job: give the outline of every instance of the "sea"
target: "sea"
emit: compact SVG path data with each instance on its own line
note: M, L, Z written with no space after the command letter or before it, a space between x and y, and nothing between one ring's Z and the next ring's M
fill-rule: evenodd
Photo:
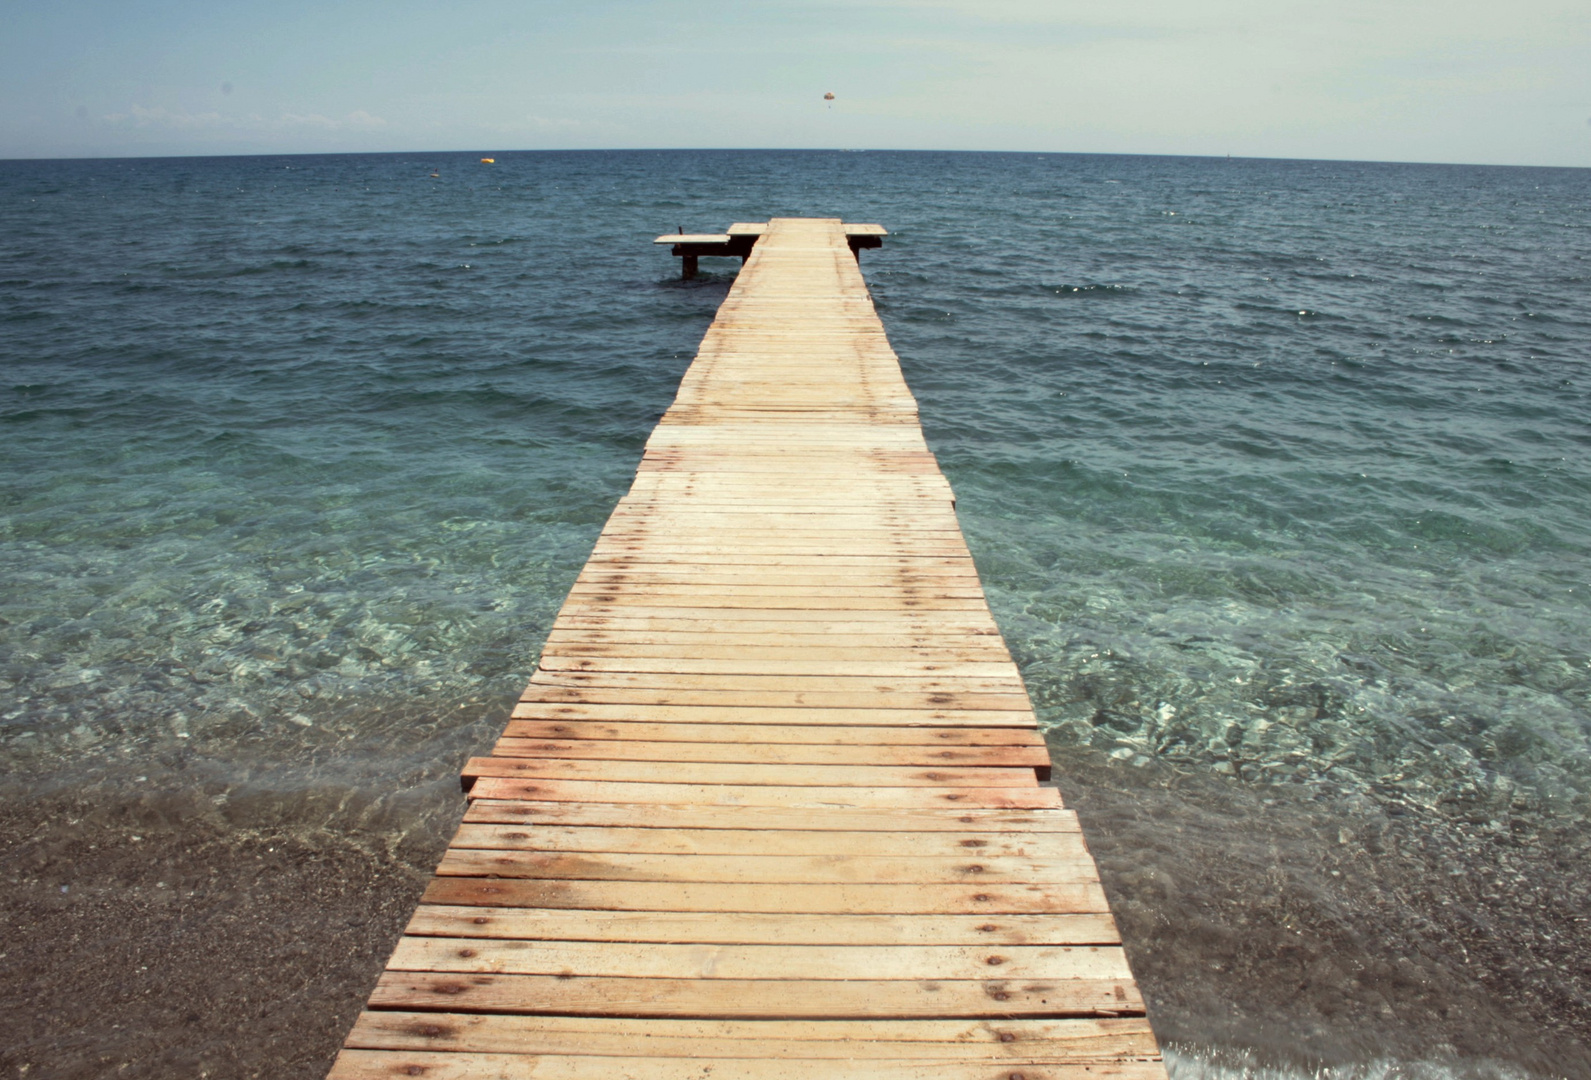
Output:
M1058 787L1082 814L1176 1079L1555 1078L1591 1073L1591 170L1140 156L844 151L490 152L0 162L0 796L15 808L72 798L260 830L378 838L428 868L458 815L458 764L491 742L532 670L552 620L736 273L738 260L706 260L690 282L655 236L791 215L879 223L890 236L860 263L946 475L989 598L1054 749ZM0 890L59 888L13 865Z

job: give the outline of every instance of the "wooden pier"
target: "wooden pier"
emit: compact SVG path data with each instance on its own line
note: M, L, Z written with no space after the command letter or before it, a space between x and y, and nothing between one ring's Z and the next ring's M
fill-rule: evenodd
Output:
M860 275L845 225L828 219L776 219L753 237L746 262L553 627L538 669L492 755L467 763L468 813L331 1073L334 1080L382 1077L652 1080L1164 1078L1164 1069L1075 815L1041 782L1050 766L1027 696L990 613L955 516L953 495L922 438L915 405Z
M670 245L673 256L680 257L682 278L688 281L697 275L699 257L739 257L744 265L758 240L769 227L769 223L734 223L724 234L685 234L682 226L679 233L659 236L653 243ZM852 253L858 257L861 249L881 247L886 231L877 224L842 224L840 228Z

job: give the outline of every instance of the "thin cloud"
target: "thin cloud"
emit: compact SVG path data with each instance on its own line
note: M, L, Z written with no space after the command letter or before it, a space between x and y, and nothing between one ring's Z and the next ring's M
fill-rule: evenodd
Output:
M319 130L329 132L345 130L369 130L387 127L387 121L362 109L353 111L341 117L330 117L322 114L285 112L273 118L258 114L228 115L213 111L194 113L157 107L147 107L134 104L125 111L106 114L100 118L105 123L119 127L148 128L154 127L175 130L215 130L248 131Z
M102 120L108 123L138 127L160 126L181 129L190 129L223 126L228 122L219 112L190 113L168 110L162 107L150 108L135 104L123 113L106 114Z

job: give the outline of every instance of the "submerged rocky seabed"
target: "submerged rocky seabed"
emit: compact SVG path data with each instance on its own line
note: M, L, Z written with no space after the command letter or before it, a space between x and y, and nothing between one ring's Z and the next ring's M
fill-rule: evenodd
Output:
M1463 1065L1433 1061L1403 1062L1383 1059L1359 1064L1305 1068L1265 1064L1246 1053L1215 1053L1199 1048L1169 1046L1165 1050L1168 1071L1173 1080L1532 1080L1530 1073L1506 1063L1485 1061Z
M1314 792L1365 799L1393 814L1422 812L1499 832L1528 827L1530 819L1584 822L1591 807L1591 736L1586 725L1591 660L1484 626L1376 632L1388 614L1368 596L1359 620L1349 611L1307 607L1282 613L1239 601L1182 604L1146 613L1113 597L1091 596L1080 604L1004 597L1000 607L1023 606L1001 617L1049 737L1058 744L1097 747L1130 767L1159 761L1201 768L1250 783L1301 785ZM1128 626L1101 616L1126 606Z
M0 632L6 647L0 673L5 697L0 751L20 769L71 787L94 775L126 779L160 765L208 771L221 787L265 771L288 790L309 782L357 787L385 771L446 768L454 752L501 719L533 669L539 645L596 532L595 526L539 527L512 522L444 521L446 542L430 550L402 550L428 522L395 539L400 550L359 550L372 536L342 537L274 521L271 535L237 539L236 530L200 529L166 520L158 527L183 534L128 547L54 532L49 562L29 545L7 549L15 581L38 584L37 591L19 590Z

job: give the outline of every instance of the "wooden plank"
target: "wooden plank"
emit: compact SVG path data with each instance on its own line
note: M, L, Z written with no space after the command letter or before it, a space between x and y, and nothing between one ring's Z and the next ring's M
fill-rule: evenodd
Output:
M425 890L424 902L438 904L637 911L798 913L855 915L1104 913L1109 911L1098 882L1029 884L855 883L848 884L667 882L436 877Z
M719 581L747 584L788 582L833 584L868 583L886 584L907 581L918 583L978 584L975 566L970 560L913 560L898 562L876 559L846 563L818 560L794 564L696 563L682 565L666 560L648 561L645 556L636 556L621 564L611 560L587 564L580 574L580 581L626 580L643 581L650 576L705 584ZM827 516L825 511L814 508L812 516Z
M766 980L875 980L982 979L996 966L1001 979L1110 980L1131 979L1121 948L1116 946L918 945L859 946L749 945L504 940L495 938L448 938L405 936L400 940L387 967L389 971L555 975L565 974L634 979Z
M571 592L560 611L572 613L628 612L633 609L652 610L730 611L785 614L796 611L826 615L837 612L879 612L878 618L899 618L903 615L936 612L963 612L975 614L988 611L982 599L927 595L914 597L861 595L842 591L823 596L815 592L765 595L727 595L721 590L646 591L618 589L594 592L578 589Z
M1031 728L939 727L758 725L737 723L642 722L538 719L509 721L504 733L505 738L653 743L668 741L716 743L746 742L768 747L791 744L830 747L927 747L940 746L981 748L1006 747L1045 748L1043 736Z
M885 586L903 583L978 587L978 581L972 565L905 564L847 565L808 564L800 565L762 566L732 563L727 565L680 564L662 560L653 563L638 557L625 564L601 563L587 566L577 579L584 583L653 581L707 585L720 583L743 585L772 584Z
M906 660L887 661L832 659L742 659L655 657L631 655L621 657L575 656L544 652L538 668L543 671L654 673L674 675L790 676L819 677L831 682L840 677L898 680L902 679L963 680L980 688L991 684L1022 688L1016 667L1011 661L928 661Z
M1073 833L1080 831L1075 813L1056 804L1039 809L935 808L850 808L826 807L818 811L772 807L727 806L719 804L636 804L632 803L517 801L476 798L466 811L465 822L484 823L699 830L820 831L907 833L979 833L1014 832L1022 834Z
M1021 1063L1019 1074L1012 1073L1009 1060L994 1068L986 1063L953 1060L803 1060L760 1057L750 1059L712 1058L705 1073L701 1062L677 1057L623 1057L450 1053L420 1050L343 1049L327 1080L388 1080L396 1076L423 1076L431 1080L503 1080L534 1075L537 1080L699 1080L705 1075L715 1080L785 1080L796 1075L808 1080L994 1080L1020 1074L1023 1080L1165 1080L1164 1068L1157 1062L1083 1063L1038 1061Z
M749 646L812 645L825 636L838 647L858 637L938 649L955 648L970 642L973 647L993 648L981 621L936 622L921 618L922 613L902 613L888 619L858 618L859 613L786 612L779 616L764 612L750 619L719 611L684 612L673 608L667 614L636 610L624 612L582 612L562 616L560 632L569 635L610 634L620 636L651 634L664 643L679 634L678 641L726 641L739 634Z
M626 507L679 507L722 506L736 508L754 505L777 512L827 513L836 507L878 513L952 512L949 484L926 477L900 480L871 477L848 483L825 477L826 486L804 485L795 479L775 492L746 481L701 472L684 476L654 471L635 483L616 505Z
M700 785L765 785L775 787L949 787L982 788L1034 786L1037 782L1031 767L1013 769L949 766L906 766L812 765L703 762L660 762L648 760L611 760L595 761L567 758L524 758L478 757L469 759L461 773L465 777L537 778L644 783L690 783Z
M695 635L696 641L637 641L613 640L612 636L582 640L565 637L547 643L542 654L545 669L581 670L641 663L660 668L696 667L729 663L740 665L773 661L786 670L765 671L761 674L820 674L833 661L851 668L837 673L854 675L866 665L908 665L877 675L935 674L935 667L954 665L1012 665L1013 661L1003 650L971 647L949 643L939 647L914 645L904 641L893 648L866 646L845 647L842 643L778 643L782 636L766 635L762 640L741 638L738 647L733 634ZM679 665L662 662L683 661ZM580 661L595 661L588 666Z
M446 876L664 882L781 883L825 882L846 883L945 883L950 882L1062 884L1093 881L1096 870L1088 854L1003 856L973 852L961 857L903 857L749 855L695 855L612 852L560 852L481 850L454 846L445 851L436 874Z
M797 708L843 710L970 710L1009 712L1029 708L1027 696L1014 693L972 692L933 688L916 691L857 690L833 691L796 687L768 690L737 689L732 686L708 689L675 688L640 685L592 685L590 681L568 680L572 685L541 682L532 683L522 700L549 703L634 705L651 707L670 706L714 706L740 708Z
M975 565L969 553L954 555L865 554L828 551L799 555L738 551L711 558L661 553L593 553L586 565L594 567L687 566L738 567L750 568L769 567L800 568L804 567L821 568L836 572L851 568L875 570L910 569L915 572L924 572L936 568L963 568Z
M632 506L651 505L686 506L717 503L740 506L752 503L776 509L827 506L853 507L871 511L909 510L920 507L940 512L949 505L954 492L942 476L860 476L849 479L821 475L818 479L795 477L775 491L758 485L742 475L722 475L708 469L692 472L653 472L635 481L617 505Z
M879 476L860 478L847 482L827 476L820 481L828 486L805 485L797 477L774 492L739 477L724 477L708 470L690 474L654 472L637 481L615 506L636 507L757 506L779 512L789 511L825 513L835 507L882 513L910 513L920 509L941 514L950 508L951 490L947 482L929 477L888 478Z
M1025 689L1012 666L1009 674L971 676L922 671L872 675L826 674L820 670L803 673L731 673L649 670L651 666L666 668L673 665L649 665L639 670L620 670L537 668L529 684L538 692L559 687L619 689L674 690L702 693L732 693L739 694L816 692L833 697L848 694L920 694L952 692L964 695L997 696L1025 699Z
M663 245L684 244L727 244L730 239L730 234L680 234L665 234L658 237L654 240L655 244Z
M893 509L887 506L830 502L822 512L811 507L779 508L765 500L722 503L713 507L697 501L670 500L666 503L621 500L611 513L605 531L612 535L674 533L703 535L721 531L731 536L759 537L772 528L787 528L795 535L848 538L859 533L870 538L900 539L906 537L956 541L962 536L955 513L945 500L921 501L909 508Z
M763 478L807 475L814 471L835 472L870 472L891 478L921 477L935 474L936 466L914 454L895 454L890 461L884 452L875 452L863 457L831 455L792 447L785 453L771 451L758 455L746 454L744 446L738 445L717 453L696 449L688 452L650 449L637 466L640 472L670 472L684 474L708 469L721 474Z
M1025 691L1013 665L1000 663L993 674L972 675L922 670L892 674L862 675L814 672L807 674L759 674L751 672L680 672L668 670L614 670L615 665L605 665L605 669L568 670L540 668L531 676L532 687L625 687L671 689L707 692L820 692L832 695L847 693L930 693L938 691L971 694L1025 697Z
M369 1049L471 1050L494 1053L614 1056L635 1052L639 1042L648 1057L862 1059L956 1061L1001 1059L1098 1062L1120 1057L1153 1057L1157 1051L1147 1021L1140 1017L1021 1020L800 1021L690 1020L655 1019L640 1022L627 1018L408 1012L365 1012L356 1023L347 1045Z
M955 517L950 513L913 515L919 519L911 524L910 541L903 540L903 523L885 517L830 514L823 515L726 512L711 513L698 509L690 513L659 514L627 511L611 516L602 536L608 540L634 540L643 544L655 540L670 543L768 542L783 543L807 539L848 546L856 542L881 543L893 546L908 542L958 545L963 542Z
M630 881L626 880L443 876L435 878L425 894L426 903L496 907L504 905L565 909L637 911L875 915L951 915L1098 914L1106 911L1098 882L1080 879L1060 882L959 884L930 882L858 883Z
M651 639L662 644L670 643L669 633L698 635L680 641L703 640L700 635L716 635L720 642L732 635L742 635L750 647L786 644L769 636L789 637L788 646L838 647L848 644L847 639L871 638L867 645L856 639L853 643L871 648L908 648L914 645L939 649L1006 650L981 613L960 611L859 609L855 610L754 609L726 608L718 611L675 607L658 614L653 610L601 612L575 609L558 621L559 640L582 640L593 631L658 635Z
M620 656L719 659L762 659L818 660L827 659L975 662L1011 662L1011 657L1003 647L980 640L950 640L944 636L915 638L902 635L828 635L794 634L766 635L659 631L651 633L570 628L548 639L542 657Z
M542 825L530 829L522 825L465 821L452 840L451 848L555 852L618 852L690 855L778 855L966 858L970 856L1025 856L1030 854L1081 860L1088 857L1079 833L1036 833L1008 831L969 833L858 830L771 830L756 828L723 829Z
M646 611L572 613L559 620L558 639L550 639L555 649L563 642L604 641L625 642L646 634L655 644L670 645L696 644L723 645L738 637L749 648L842 648L853 644L863 648L899 649L902 659L911 658L911 650L942 651L968 649L1001 659L1009 658L1002 643L985 629L981 618L951 621L927 619L921 612L903 612L882 620L871 613L821 613L765 613L748 618L729 608L730 613L697 610L683 613L660 614Z
M824 726L885 725L904 727L1005 727L1030 731L1037 730L1033 714L1028 709L986 709L972 710L931 706L924 708L841 708L822 706L774 706L641 704L595 702L522 700L510 714L516 719L574 720Z
M509 757L676 762L855 765L865 761L877 766L959 766L1048 768L1050 758L1043 746L912 746L785 744L742 741L716 743L671 741L665 742L531 739L504 737L493 747L493 757Z
M620 570L584 571L577 580L577 587L589 590L606 588L659 589L663 588L760 589L767 591L796 592L812 589L830 592L845 589L880 595L907 595L907 590L954 590L957 594L982 595L976 578L946 570L929 574L897 568L875 571L858 568L852 573L838 573L831 569L756 573L736 573L731 570L707 571L694 565L670 568L669 563L651 567L630 567Z
M1024 915L881 915L628 912L421 904L404 932L413 936L561 941L821 945L1117 945L1120 939L1111 916L1099 913Z
M872 534L848 532L805 532L784 534L762 530L739 532L704 529L698 533L658 534L616 532L600 536L593 550L615 554L692 553L704 556L736 552L779 554L818 554L830 552L861 555L926 556L955 556L969 551L958 532L948 531L917 536L883 532Z
M649 557L686 556L694 558L712 558L737 553L756 553L781 556L835 552L858 555L895 556L943 556L964 553L967 549L958 541L925 538L919 540L877 539L813 536L780 537L774 534L754 537L705 536L698 538L686 536L664 537L600 537L594 549L596 553L618 556L644 555Z
M663 783L481 777L468 788L472 798L556 801L655 803L714 803L724 806L761 806L817 809L851 807L1032 809L1060 805L1056 791L1040 787L943 788L925 787L877 787L868 785L845 787Z
M567 1015L690 1016L785 1019L802 1018L990 1017L997 1018L1141 1014L1143 1003L1130 979L817 980L685 978L617 978L600 976L388 971L382 974L370 1000L371 1008L526 1013L548 1012Z
M575 583L565 603L570 608L614 606L660 607L679 606L773 610L981 611L986 609L980 589L964 587L897 585L876 586L742 585L703 584Z
M931 697L976 700L991 699L988 708L1021 708L1028 700L1019 678L914 675L885 676L799 675L723 675L642 671L638 672L565 671L539 669L533 673L525 698L541 697L560 691L588 691L610 694L630 692L645 694L648 701L661 694L702 696L702 704L736 699L748 704L759 698L769 698L769 704L798 695L810 698L812 704L829 703L842 708L847 700L856 701L859 707L888 708L885 698L914 703L949 704L943 700L927 701Z

